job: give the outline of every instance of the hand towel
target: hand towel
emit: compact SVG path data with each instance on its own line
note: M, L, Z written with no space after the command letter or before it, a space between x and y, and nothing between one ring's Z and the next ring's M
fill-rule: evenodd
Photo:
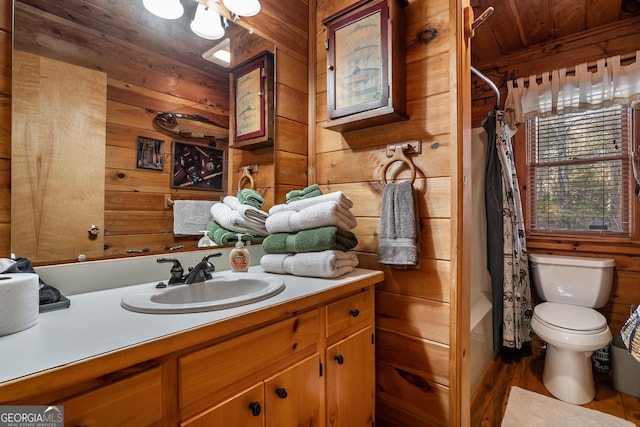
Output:
M209 233L210 238L218 245L231 245L237 242L237 234L239 233L224 228L214 221L212 219L207 226ZM249 234L244 234L241 237L242 242L262 243L265 238L262 236L256 236Z
M346 252L335 250L325 250L327 251L292 254L267 254L263 256L260 261L261 267L267 272L281 274L290 274L298 276L329 278L335 278L352 272L358 264L358 259L354 252Z
M277 233L293 233L304 230L326 226L335 226L347 231L353 228L357 225L356 219L350 211L343 208L335 201L330 201L319 204L310 206L299 211L284 211L269 215L265 224L268 232L272 234Z
M315 252L332 249L343 251L347 251L354 248L359 243L356 237L352 232L343 230L334 226L328 226L305 230L300 231L294 234L290 233L281 233L271 234L264 239L263 244L263 250L267 253L294 253Z
M252 189L240 189L237 194L237 198L239 199L241 203L250 205L255 207L261 209L265 202L264 198L256 191Z
M173 227L173 233L176 235L202 235L202 230L205 230L206 226L212 217L211 212L211 206L218 202L211 201L193 200L175 200L173 207L173 216L174 220Z
M216 203L211 208L211 212L214 221L226 229L238 233L247 233L259 236L266 236L269 234L264 226L250 221L239 213L224 203Z
M295 190L289 191L286 195L286 203L290 203L297 200L305 199L319 196L323 194L317 183L307 187L302 190Z
M640 306L638 306L631 314L621 329L620 334L623 341L627 349L636 360L640 363Z
M297 200L290 203L274 205L269 211L269 215L284 211L300 211L305 208L330 201L337 202L343 209L348 210L353 207L353 201L341 191L337 191L306 199Z
M237 197L231 196L225 196L223 199L223 203L224 203L245 217L250 221L257 223L259 226L263 226L269 214L251 205L241 203Z
M380 225L380 236L377 254L378 262L383 264L408 267L409 266L418 266L420 261L419 230L418 215L412 185L408 180L400 183L389 183L385 186L382 198Z

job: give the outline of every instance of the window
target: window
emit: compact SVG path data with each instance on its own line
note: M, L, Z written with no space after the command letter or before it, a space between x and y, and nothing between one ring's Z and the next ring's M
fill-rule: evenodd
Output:
M538 117L527 120L527 136L529 176L528 190L530 231L536 233L630 236L630 203L633 179L631 175L629 140L629 106L614 105L603 109L582 111L546 117Z

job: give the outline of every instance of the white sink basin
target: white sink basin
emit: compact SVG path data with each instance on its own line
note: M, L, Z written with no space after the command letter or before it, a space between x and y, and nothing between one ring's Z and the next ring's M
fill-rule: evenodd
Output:
M184 284L171 286L163 289L156 289L152 284L148 290L133 289L122 297L121 305L128 310L145 313L185 313L218 310L240 306L264 300L281 292L285 286L284 281L278 277L249 273L213 273L213 278L207 281L190 285Z

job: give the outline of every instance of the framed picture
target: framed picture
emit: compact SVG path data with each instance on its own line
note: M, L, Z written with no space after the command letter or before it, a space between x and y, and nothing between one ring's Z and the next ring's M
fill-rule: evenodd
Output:
M232 148L257 148L273 144L274 134L274 87L273 54L269 52L265 52L231 69L232 97L232 108L233 112L232 119L233 135Z
M408 3L404 0L362 0L322 21L327 30L327 108L329 123L323 127L334 130L345 131L408 119L404 113L405 103L404 36L404 9Z
M137 158L136 167L142 169L146 169L162 171L164 170L164 153L165 141L141 136L137 136Z
M204 190L215 191L222 191L223 187L224 169L225 165L224 159L225 155L224 151L209 146L173 141L172 160L171 188Z

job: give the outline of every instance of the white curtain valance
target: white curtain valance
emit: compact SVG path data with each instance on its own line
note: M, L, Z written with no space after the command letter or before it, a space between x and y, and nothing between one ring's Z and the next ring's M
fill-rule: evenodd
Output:
M621 65L619 55L605 59L597 60L595 71L589 71L587 63L582 63L575 67L574 75L567 75L567 68L544 73L540 83L535 75L530 76L527 88L523 78L517 79L515 87L512 81L507 82L508 94L504 104L509 124L514 125L536 116L543 117L555 114L562 114L587 109L597 109L607 107L614 104L629 104L640 100L640 49L636 53L636 61L626 66Z

